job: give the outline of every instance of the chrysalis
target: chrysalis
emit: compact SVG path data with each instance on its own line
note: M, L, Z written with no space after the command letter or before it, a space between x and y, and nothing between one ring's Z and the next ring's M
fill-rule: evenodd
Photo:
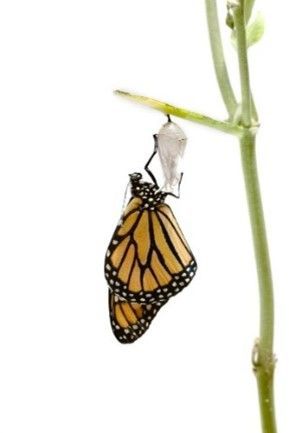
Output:
M169 118L168 122L163 125L159 131L157 138L158 151L164 176L164 184L161 189L165 192L175 193L180 183L182 176L180 168L180 163L184 154L187 141L187 139L182 129L168 117Z

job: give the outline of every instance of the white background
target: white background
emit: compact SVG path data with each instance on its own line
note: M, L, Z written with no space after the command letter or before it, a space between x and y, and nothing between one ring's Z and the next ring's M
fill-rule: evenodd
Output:
M243 183L241 173L238 144L234 138L179 120L189 138L181 200L169 200L198 260L199 270L191 285L163 309L145 336L131 346L120 345L112 335L108 318L107 289L103 274L103 260L106 248L119 217L128 173L141 169L152 148L152 136L164 122L165 116L112 96L112 89L121 88L152 96L220 118L226 117L214 77L207 34L204 1L195 0L137 2L130 0L100 2L85 0L15 1L1 2L0 15L0 130L1 248L0 355L1 433L155 432L214 432L255 433L260 431L256 387L250 364L251 347L258 332L258 292ZM261 43L250 50L252 85L262 124L258 144L259 166L276 289L276 352L279 361L276 376L277 413L280 432L288 432L289 366L288 312L288 219L288 75L288 5L276 6L274 2L259 2L267 22L266 33ZM234 84L238 92L237 66L228 31L223 29ZM225 17L225 1L220 1L221 15Z

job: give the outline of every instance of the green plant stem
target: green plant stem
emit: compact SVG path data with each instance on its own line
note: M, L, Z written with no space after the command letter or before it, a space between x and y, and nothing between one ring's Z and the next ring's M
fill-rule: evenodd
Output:
M252 12L254 6L255 0L245 0L245 20L247 24L250 19Z
M241 156L249 210L258 276L260 299L260 337L255 348L256 354L253 364L258 387L260 410L263 433L277 433L276 427L274 403L273 383L275 360L273 353L274 321L274 310L273 287L269 253L266 235L266 231L258 175L256 160L255 137L250 131L240 139Z
M184 119L192 121L199 124L213 128L223 132L239 136L242 134L242 128L230 122L222 121L214 119L205 115L190 111L189 110L171 105L165 102L159 101L155 99L118 90L114 92L117 95L124 97L133 101L150 107L162 112L166 114L170 114Z
M251 100L251 96L250 83L248 61L247 53L246 30L245 18L244 11L243 3L244 2L240 1L240 6L234 8L234 18L237 46L241 86L242 102L242 122L245 127L250 127L252 119Z
M274 400L274 380L275 358L273 353L274 331L274 307L273 286L269 253L259 181L256 161L255 136L252 127L252 100L250 83L246 39L246 30L244 0L240 0L240 6L234 7L234 20L236 33L242 98L242 121L244 128L244 133L240 139L241 157L247 197L255 255L259 287L260 309L260 337L255 347L255 358L253 364L257 380L259 399L261 421L263 433L277 433Z
M213 60L216 76L221 94L229 115L232 119L234 115L237 108L237 102L231 85L225 60L218 17L218 12L216 2L215 0L205 0L206 6L207 18L210 42Z
M254 99L251 93L251 105L252 115L254 123L258 124L259 118L255 103Z

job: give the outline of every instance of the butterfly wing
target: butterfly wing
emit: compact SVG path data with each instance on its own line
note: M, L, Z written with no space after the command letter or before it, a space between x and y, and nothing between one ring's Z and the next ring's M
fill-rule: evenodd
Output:
M115 231L107 251L105 262L105 275L109 286L115 294L131 302L142 303L152 303L161 302L176 294L188 285L194 276L197 268L195 259L169 206L163 203L149 209L142 206L142 198L135 197L130 200L119 225Z
M114 334L118 341L122 343L132 343L144 334L149 327L153 319L161 308L166 302L166 301L153 304L141 304L127 301L114 293L110 288L109 290L109 306L111 326Z

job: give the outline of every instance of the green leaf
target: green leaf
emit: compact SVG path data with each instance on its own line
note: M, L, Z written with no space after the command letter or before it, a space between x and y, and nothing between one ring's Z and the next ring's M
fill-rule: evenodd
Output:
M228 133L239 136L243 135L243 128L240 126L235 124L228 121L221 121L207 116L200 113L193 112L184 108L174 106L165 102L161 101L148 97L140 95L130 93L125 91L120 90L116 90L113 92L117 95L133 101L162 112L167 115L169 114L184 119L206 126Z
M253 45L258 42L262 37L264 33L265 26L264 19L261 13L258 13L255 19L252 23L248 25L246 29L247 39L247 47L249 47Z

